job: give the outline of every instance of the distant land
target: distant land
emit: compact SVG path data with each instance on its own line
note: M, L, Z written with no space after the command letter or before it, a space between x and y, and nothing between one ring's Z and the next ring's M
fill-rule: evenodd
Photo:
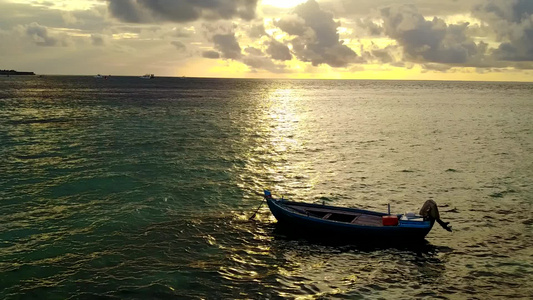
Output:
M21 72L13 70L0 70L0 75L5 75L9 76L10 75L35 75L35 73L33 72Z

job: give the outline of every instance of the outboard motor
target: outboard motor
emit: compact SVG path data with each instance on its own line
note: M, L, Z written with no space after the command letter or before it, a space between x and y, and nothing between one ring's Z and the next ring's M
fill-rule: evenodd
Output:
M440 218L440 216L436 202L432 200L427 200L422 207L419 214L426 220L428 220L432 222L437 221L441 227L448 231L452 231L451 227L448 222L443 222Z

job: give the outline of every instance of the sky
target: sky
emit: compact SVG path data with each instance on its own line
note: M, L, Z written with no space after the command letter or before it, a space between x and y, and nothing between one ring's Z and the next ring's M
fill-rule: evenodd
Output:
M260 78L376 79L425 80L533 81L533 0L266 0L0 0L0 69L13 69L41 74L76 75L140 75L150 73L161 76Z

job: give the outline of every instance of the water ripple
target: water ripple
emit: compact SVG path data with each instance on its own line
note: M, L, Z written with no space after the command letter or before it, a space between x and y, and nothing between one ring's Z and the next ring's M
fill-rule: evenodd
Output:
M450 298L528 298L531 294L533 234L531 216L532 157L530 84L414 82L175 79L166 78L140 83L134 78L116 77L104 82L87 77L51 77L0 81L0 201L0 298L103 299L194 298L238 299L263 298ZM249 220L262 198L256 194L266 187L289 199L386 211L388 203L394 212L417 211L428 197L438 202L442 218L453 223L453 234L435 227L424 243L402 247L381 247L350 240L340 245L294 237L281 230L264 204L253 220Z

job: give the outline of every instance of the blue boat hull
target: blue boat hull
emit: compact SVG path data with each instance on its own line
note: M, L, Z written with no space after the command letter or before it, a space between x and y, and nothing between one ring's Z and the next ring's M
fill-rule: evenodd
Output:
M270 197L266 197L268 206L280 225L294 233L301 235L322 236L333 239L351 241L355 242L361 240L385 241L394 240L423 240L430 231L434 222L426 221L405 221L401 220L396 226L367 226L332 220L328 220L320 217L312 216L301 211L297 211L292 208L290 204L295 204L302 208L311 209L319 209L348 214L362 214L379 218L388 214L364 210L304 203L289 202L285 200L280 200Z

